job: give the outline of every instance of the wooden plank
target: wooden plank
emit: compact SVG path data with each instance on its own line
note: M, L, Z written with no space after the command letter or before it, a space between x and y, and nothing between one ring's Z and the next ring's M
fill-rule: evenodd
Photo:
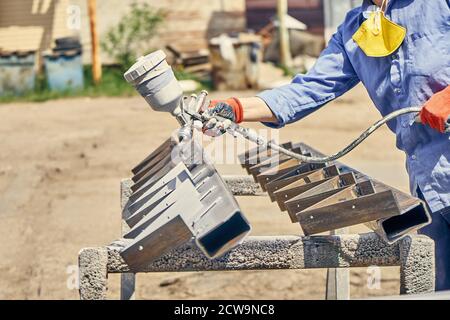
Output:
M308 209L297 214L297 217L306 236L340 228L398 215L400 210L392 191L388 190L383 192L373 194L337 203L321 206L316 205L317 208L312 210ZM350 196L349 191L345 189L345 194L340 194L343 196Z

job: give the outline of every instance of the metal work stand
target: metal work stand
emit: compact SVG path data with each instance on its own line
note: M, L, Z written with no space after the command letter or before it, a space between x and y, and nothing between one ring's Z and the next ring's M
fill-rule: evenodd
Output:
M181 272L204 271L256 270L328 268L327 299L348 299L348 268L354 267L385 266L400 266L400 294L413 294L433 292L435 283L434 264L434 242L425 236L409 235L390 246L374 233L356 235L338 234L323 236L298 237L294 236L258 236L248 237L242 244L219 259L210 260L192 243L185 244L147 265L141 267L133 272ZM127 243L128 239L122 239L109 246L82 249L79 254L80 282L80 298L84 300L97 299L106 299L108 273L121 273L121 299L129 300L135 298L135 273L130 273L130 269L119 253L120 246ZM230 190L236 195L261 195L261 189L250 177L223 177ZM121 190L121 202L124 207L130 194L131 180L123 180ZM123 224L123 233L127 232L127 225Z

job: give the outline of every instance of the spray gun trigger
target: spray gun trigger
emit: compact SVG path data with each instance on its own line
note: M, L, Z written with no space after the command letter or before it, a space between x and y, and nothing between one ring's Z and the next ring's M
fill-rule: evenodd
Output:
M203 123L202 122L198 120L194 120L193 123L193 127L198 130L202 130L203 126Z

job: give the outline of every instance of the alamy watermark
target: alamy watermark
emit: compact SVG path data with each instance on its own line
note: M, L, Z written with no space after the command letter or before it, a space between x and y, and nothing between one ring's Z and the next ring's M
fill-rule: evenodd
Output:
M381 268L377 266L371 266L367 268L366 272L368 276L367 281L367 288L370 290L380 290L381 288L381 280L382 276L381 272Z
M264 166L268 168L275 167L280 163L280 154L272 151L265 144L260 145L250 142L241 136L234 136L229 134L225 134L219 137L211 137L194 130L192 139L179 143L172 149L171 156L173 163L177 163L181 161L187 164L192 164L213 163L216 165L233 165L246 163L252 165L264 162ZM279 131L270 129L256 130L259 136L266 141L271 141L279 145ZM177 130L172 134L177 137Z
M81 9L79 5L68 5L66 10L67 18L66 23L66 27L70 30L78 31L81 30Z
M79 279L79 269L78 265L68 265L66 269L66 273L68 276L66 280L66 286L68 290L78 290L80 286Z

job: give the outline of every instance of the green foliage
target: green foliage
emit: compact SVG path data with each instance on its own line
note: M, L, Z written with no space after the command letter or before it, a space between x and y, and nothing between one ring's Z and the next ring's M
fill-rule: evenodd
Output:
M297 75L299 73L303 73L305 72L300 72L288 66L281 64L279 64L278 67L283 71L283 75L286 76L293 77Z
M90 65L85 67L84 73L85 77L85 88L80 94L84 96L96 97L97 96L129 96L136 95L137 93L133 86L126 82L123 76L123 70L118 66L102 66L102 80L100 84L96 85L93 82L92 73L92 69Z
M87 96L91 97L106 96L131 96L137 94L134 88L124 80L121 68L117 67L103 67L102 74L102 82L98 85L93 84L92 79L91 66L89 65L84 66L84 73L85 85L83 89L75 91L69 90L62 92L52 91L48 88L45 76L39 76L36 80L35 90L26 93L20 96L10 95L4 96L0 96L0 103L23 101L40 102L54 99L58 99L70 97L82 97Z
M108 96L112 97L125 96L133 96L138 94L134 88L123 79L123 71L120 66L104 66L102 69L102 82L95 86L92 80L92 66L87 64L84 68L84 77L85 81L84 88L76 91L68 90L63 92L51 91L48 87L45 75L40 75L36 80L35 89L20 96L12 95L0 96L0 103L19 102L41 102L56 99L60 99L74 97L93 97ZM212 82L208 79L202 79L182 69L178 69L173 71L178 80L195 80L201 84L200 90L212 90Z
M186 71L181 68L174 68L173 70L176 78L180 81L183 80L192 80L196 81L201 84L199 90L205 90L209 91L213 90L213 86L212 81L210 78L201 78L192 73Z
M160 10L155 10L146 3L140 4L133 3L129 12L125 14L116 26L112 27L108 32L105 39L101 43L102 49L113 57L119 65L119 67L103 67L102 82L98 85L94 85L92 82L91 66L84 66L84 73L85 85L83 89L75 91L69 90L62 92L51 91L48 87L45 75L38 76L36 83L35 89L20 96L10 95L4 96L0 96L0 103L4 102L21 101L32 101L36 102L68 97L75 97L88 96L92 97L101 96L129 96L137 94L135 89L124 80L123 75L124 71L133 64L136 59L141 52L141 44L147 43L155 35L157 28L162 22L164 18L164 13ZM149 51L147 47L144 51Z
M162 22L164 18L164 13L160 10L155 10L146 3L140 4L132 4L130 12L124 15L121 19L118 24L113 27L109 30L101 44L103 50L113 57L125 70L133 64L139 54L141 44L149 41L155 34L158 27Z

